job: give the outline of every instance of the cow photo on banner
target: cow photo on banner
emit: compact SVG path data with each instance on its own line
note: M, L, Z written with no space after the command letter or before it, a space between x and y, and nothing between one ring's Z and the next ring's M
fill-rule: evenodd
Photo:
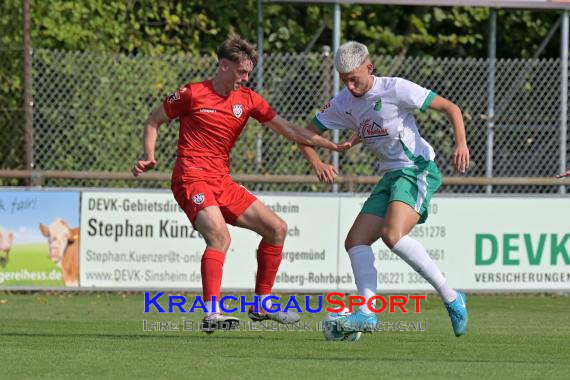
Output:
M36 287L79 287L79 207L80 197L79 192L23 191L0 191L0 287L17 286Z

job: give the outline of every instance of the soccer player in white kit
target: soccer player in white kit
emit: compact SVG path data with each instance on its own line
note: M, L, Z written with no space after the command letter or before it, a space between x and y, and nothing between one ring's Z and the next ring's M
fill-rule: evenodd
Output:
M441 175L434 160L435 154L431 145L422 138L418 130L413 112L418 109L423 112L431 109L445 114L453 127L455 138L454 167L463 174L469 165L469 153L461 110L457 105L433 92L405 79L390 77L380 77L373 75L374 67L370 60L367 47L361 43L350 41L340 46L335 56L334 64L345 87L317 114L308 128L317 133L322 133L327 130L351 130L356 132L354 142L361 141L378 159L383 177L373 190L351 228L345 241L359 294L367 301L377 292L377 271L374 265L375 259L371 245L380 238L392 250L432 285L441 297L448 311L455 336L464 335L468 320L465 294L450 287L439 269L429 256L422 244L407 235L415 225L426 220L431 197L441 184ZM377 318L365 305L357 311L338 323L348 333L355 331L370 331L376 326ZM327 183L333 183L337 173L334 167L322 162L313 147L300 145L302 153L313 167L319 179Z

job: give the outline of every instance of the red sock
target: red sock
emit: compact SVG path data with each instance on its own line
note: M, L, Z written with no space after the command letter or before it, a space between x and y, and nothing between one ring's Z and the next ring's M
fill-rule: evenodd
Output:
M201 271L203 295L204 301L211 301L212 296L216 296L216 300L219 301L220 297L220 293L223 271L223 267L225 256L222 252L208 248L207 248L204 253L201 260Z
M283 247L269 244L262 240L258 247L257 256L258 267L257 271L255 293L259 295L267 295L271 293L282 257L282 253Z

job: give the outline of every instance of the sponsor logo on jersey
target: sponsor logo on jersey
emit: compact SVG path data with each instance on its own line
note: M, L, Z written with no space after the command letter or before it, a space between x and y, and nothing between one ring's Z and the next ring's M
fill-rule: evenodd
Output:
M218 112L214 109L211 109L203 108L199 110L199 112L204 113L213 113Z
M239 118L243 113L243 106L240 104L235 104L237 105L233 105L232 109L235 116L235 117Z
M198 193L192 197L193 202L198 205L200 205L204 203L205 199L205 197L203 193Z
M365 139L379 137L384 137L389 135L388 130L381 125L370 119L365 119L360 125L360 134L364 140Z
M180 91L178 88L175 92L168 96L167 101L167 103L172 103L180 99Z

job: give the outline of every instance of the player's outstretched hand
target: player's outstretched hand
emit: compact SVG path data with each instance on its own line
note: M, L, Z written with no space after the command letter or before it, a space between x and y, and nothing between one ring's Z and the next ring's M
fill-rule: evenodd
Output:
M138 160L135 164L132 170L133 176L137 177L144 172L145 172L155 167L156 167L157 162L153 159L151 160Z
M314 168L318 179L320 180L318 181L324 182L330 184L334 183L335 179L338 174L337 169L333 166L328 164L322 163L320 165Z
M347 141L340 144L337 144L337 148L334 150L338 152L343 152L346 150L347 150L353 146L353 144L349 141Z
M466 144L456 145L453 155L453 161L455 169L460 172L463 173L468 169L469 165L469 159L470 157L468 148Z
M559 178L570 177L570 170L567 171L563 173L561 173L555 176L555 178Z
M342 152L360 143L361 141L360 135L357 133L353 133L353 134L350 139L341 144L338 144L337 147L336 151L341 152Z

